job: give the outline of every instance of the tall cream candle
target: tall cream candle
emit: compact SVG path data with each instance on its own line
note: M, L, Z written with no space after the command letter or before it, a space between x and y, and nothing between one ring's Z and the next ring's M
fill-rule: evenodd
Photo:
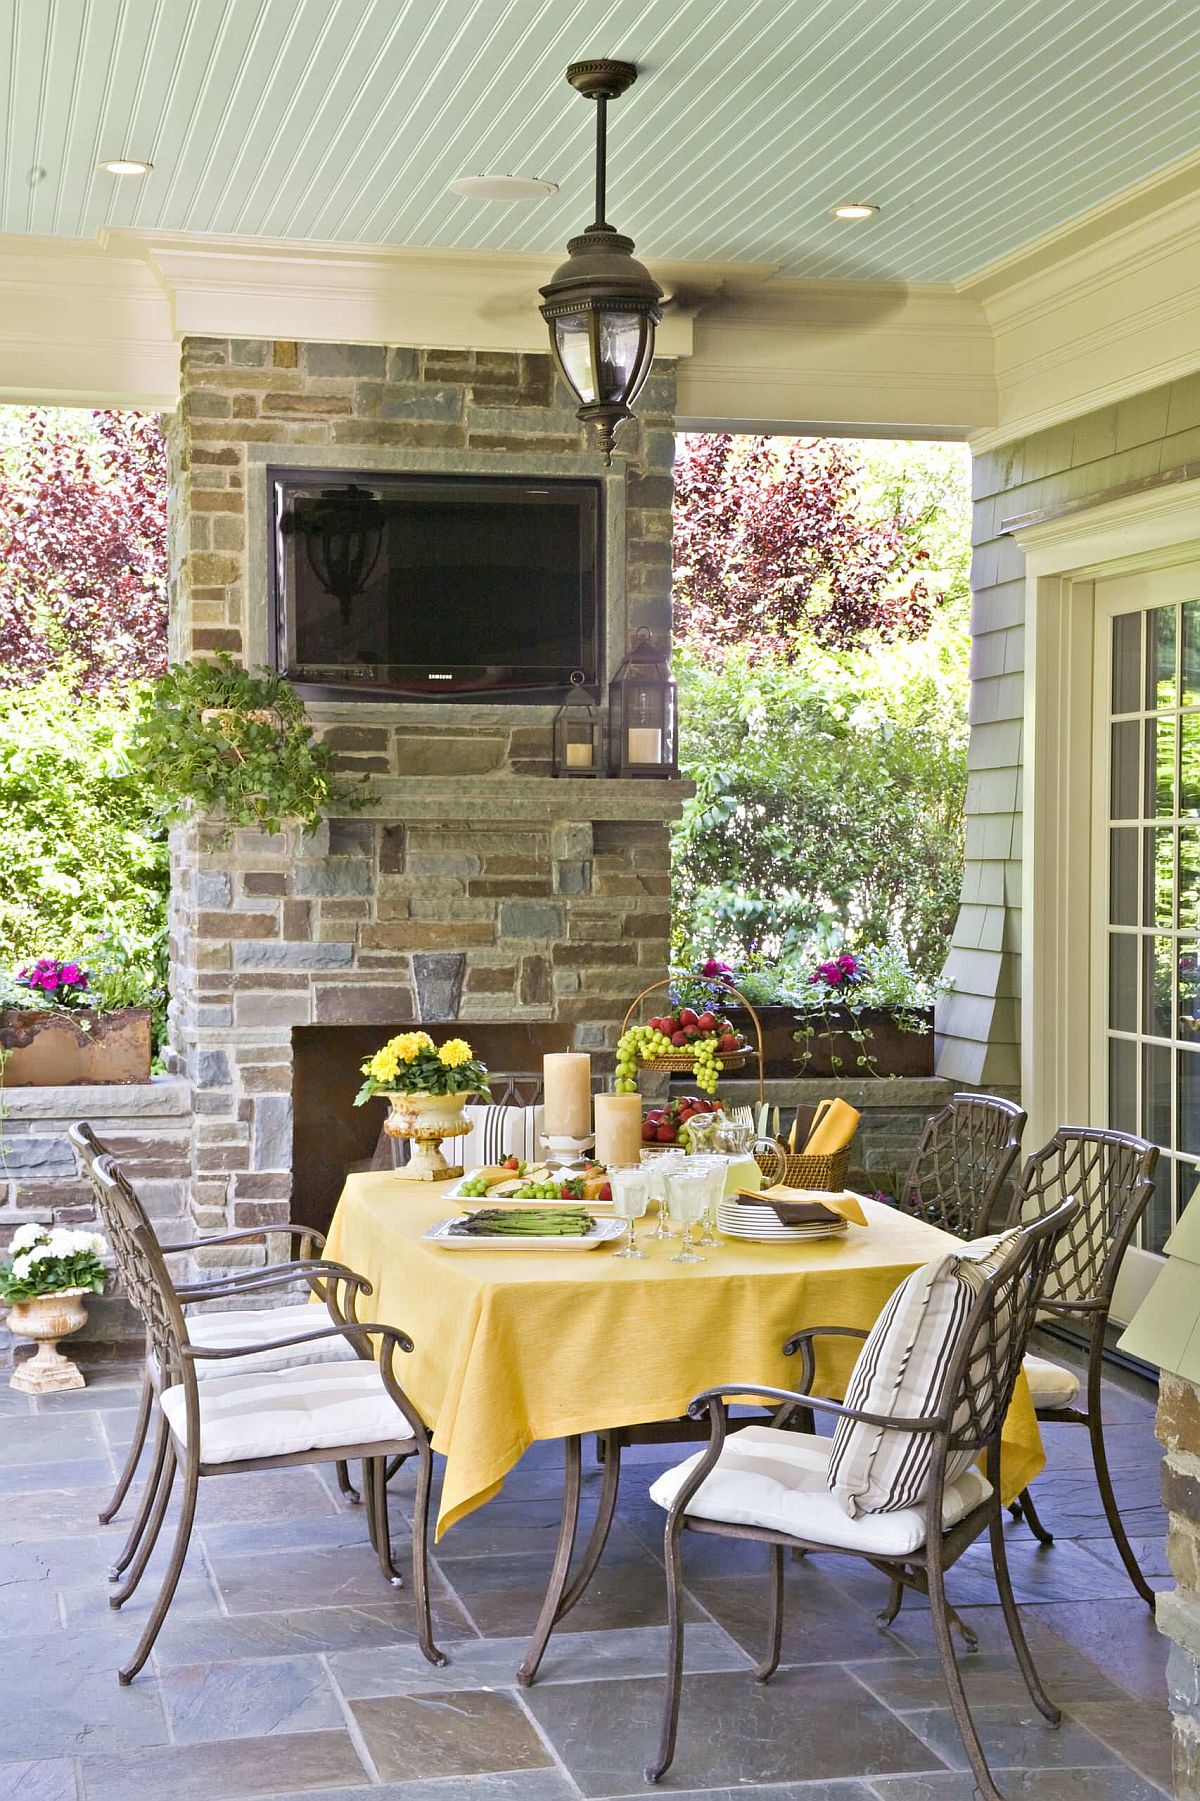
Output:
M628 754L630 762L636 764L656 765L661 762L662 750L662 735L660 729L654 728L631 726L628 730Z
M642 1145L642 1103L640 1094L602 1094L595 1095L595 1155L597 1162L607 1165L630 1166L639 1164Z
M592 1133L591 1058L587 1053L547 1053L543 1060L544 1082L544 1132L547 1138L560 1137L584 1139Z

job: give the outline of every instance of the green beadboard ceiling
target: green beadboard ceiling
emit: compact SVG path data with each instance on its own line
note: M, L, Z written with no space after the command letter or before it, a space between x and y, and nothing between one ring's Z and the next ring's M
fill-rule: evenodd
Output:
M651 258L765 262L797 275L937 281L960 279L1200 147L1200 6L1193 0L0 0L0 230L90 238L104 226L381 245L555 251L590 218L591 109L561 79L567 61L597 54L635 59L643 75L610 115L610 217ZM534 175L560 183L557 197L522 207L463 202L445 192L453 176L484 171ZM865 226L834 222L828 210L843 199L877 202L882 214ZM153 162L148 178L117 180L96 165L121 153Z

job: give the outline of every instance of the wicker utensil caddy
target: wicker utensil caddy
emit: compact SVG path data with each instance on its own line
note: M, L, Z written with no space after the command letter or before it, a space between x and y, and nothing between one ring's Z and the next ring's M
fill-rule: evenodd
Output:
M840 1193L846 1188L850 1162L850 1146L829 1154L806 1155L793 1153L780 1141L778 1158L766 1149L756 1152L755 1158L763 1175L775 1183L798 1189Z

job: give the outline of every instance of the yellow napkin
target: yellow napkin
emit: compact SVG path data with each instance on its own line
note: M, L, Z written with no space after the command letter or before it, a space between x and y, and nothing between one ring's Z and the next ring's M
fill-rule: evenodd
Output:
M853 1140L861 1114L842 1099L833 1099L823 1104L817 1120L803 1149L803 1155L830 1155L846 1147Z
M765 1203L776 1200L798 1203L810 1202L826 1208L851 1223L865 1227L869 1223L857 1197L848 1192L837 1194L811 1190L804 1190L778 1184L757 1192L746 1190L737 1191L750 1199Z

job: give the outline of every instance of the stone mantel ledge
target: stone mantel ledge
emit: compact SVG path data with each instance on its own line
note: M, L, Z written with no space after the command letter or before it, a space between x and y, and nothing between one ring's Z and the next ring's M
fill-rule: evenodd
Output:
M0 1092L0 1112L6 1125L35 1120L75 1120L91 1116L109 1121L125 1118L185 1120L192 1111L192 1084L183 1077L162 1075L152 1077L148 1083L112 1084L80 1084L57 1086L32 1086L5 1084Z
M378 803L357 816L368 821L468 821L486 829L502 821L567 822L599 821L660 822L680 817L684 802L695 794L694 784L683 780L525 777L509 775L373 777ZM331 817L349 817L331 807Z

